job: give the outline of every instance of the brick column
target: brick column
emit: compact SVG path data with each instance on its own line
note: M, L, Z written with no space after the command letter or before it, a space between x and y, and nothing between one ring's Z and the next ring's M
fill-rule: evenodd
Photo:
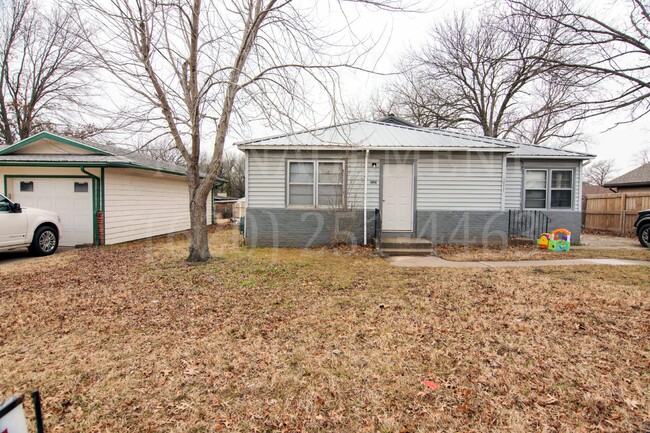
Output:
M105 243L105 232L104 217L104 213L100 211L96 214L98 230L98 244L100 245L104 245Z

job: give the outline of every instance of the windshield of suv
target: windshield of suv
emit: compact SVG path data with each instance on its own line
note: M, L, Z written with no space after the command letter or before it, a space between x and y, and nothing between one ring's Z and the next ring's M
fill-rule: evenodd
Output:
M7 198L0 194L0 212L10 212L11 210L10 202Z

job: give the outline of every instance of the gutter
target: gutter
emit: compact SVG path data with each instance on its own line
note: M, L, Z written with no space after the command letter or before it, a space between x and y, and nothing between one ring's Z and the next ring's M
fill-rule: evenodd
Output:
M514 148L475 147L433 147L421 146L417 147L411 146L392 146L388 147L378 146L372 150L379 151L418 151L422 152L435 151L470 152L503 153L511 153L517 149ZM353 150L362 151L367 150L356 146L335 145L327 146L284 145L262 146L242 146L239 147L240 150L257 150L261 151L284 150L308 150L317 151L323 150L342 151L340 150L349 151Z
M502 160L501 188L501 212L505 211L506 205L506 197L507 175L507 158L505 154Z

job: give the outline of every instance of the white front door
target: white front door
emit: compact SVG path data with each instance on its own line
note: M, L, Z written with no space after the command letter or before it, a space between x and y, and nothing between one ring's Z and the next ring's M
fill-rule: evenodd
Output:
M394 164L388 163L383 165L382 184L382 210L381 214L383 231L413 231L413 195L414 190L413 181L414 174L413 173L414 165L410 163L408 164Z
M21 207L31 207L54 211L60 216L63 230L63 236L60 243L61 246L72 246L93 243L93 214L92 179L88 178L13 178L13 201L21 204Z

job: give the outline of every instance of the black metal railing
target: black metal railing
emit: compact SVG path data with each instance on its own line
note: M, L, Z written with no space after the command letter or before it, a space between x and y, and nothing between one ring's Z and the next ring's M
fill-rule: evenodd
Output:
M548 232L550 219L547 215L540 211L536 210L509 210L508 236L511 238L516 237L522 237L536 239L543 233Z
M375 208L374 217L374 236L377 250L381 253L381 217L379 208Z

